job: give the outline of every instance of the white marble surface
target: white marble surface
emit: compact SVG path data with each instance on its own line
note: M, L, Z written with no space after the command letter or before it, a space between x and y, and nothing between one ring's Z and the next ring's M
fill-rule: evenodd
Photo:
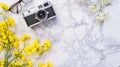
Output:
M119 32L120 26L120 6L120 0L114 1L111 6L108 6L105 11L109 13L109 16L107 20L103 23L94 22L90 16L84 11L85 9L81 6L79 4L80 1L78 0L49 0L50 1L51 1L54 7L55 11L57 15L57 18L53 19L37 25L32 28L32 29L28 27L27 26L21 14L15 14L8 12L7 13L15 18L16 24L16 28L15 26L14 30L19 37L22 33L27 33L31 34L34 38L36 37L40 39L41 41L45 38L49 38L52 42L52 45L49 51L40 56L34 55L30 56L32 59L34 63L34 67L36 67L36 63L37 61L41 61L45 62L47 60L51 60L52 64L53 62L54 67L119 67L120 65L120 30ZM24 5L23 11L31 7L36 6L43 3L44 2L48 0L33 0L35 1L31 3L25 6ZM0 0L0 2L5 2L9 4L10 5L16 1L18 0Z

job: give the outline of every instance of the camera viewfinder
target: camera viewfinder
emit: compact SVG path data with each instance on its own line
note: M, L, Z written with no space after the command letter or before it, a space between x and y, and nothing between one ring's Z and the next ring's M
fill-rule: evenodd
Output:
M49 6L49 5L50 4L46 3L45 2L44 7Z

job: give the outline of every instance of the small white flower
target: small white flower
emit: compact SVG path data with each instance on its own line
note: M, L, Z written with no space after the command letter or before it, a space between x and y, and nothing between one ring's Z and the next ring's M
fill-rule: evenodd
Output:
M110 0L105 0L105 4L109 4L110 2Z
M100 11L96 14L96 20L99 21L104 21L105 20L107 16L106 13L104 13Z
M110 2L110 0L98 0L102 3L105 4L109 4Z
M92 6L91 4L89 8L91 12L94 12L96 9L96 4L92 4Z

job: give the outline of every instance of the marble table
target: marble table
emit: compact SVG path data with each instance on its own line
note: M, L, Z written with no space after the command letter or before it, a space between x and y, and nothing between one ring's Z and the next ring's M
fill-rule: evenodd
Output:
M37 25L32 28L29 28L26 24L21 13L17 14L14 14L10 12L5 12L9 15L15 18L16 25L14 29L13 29L19 37L22 33L27 33L31 35L32 35L33 38L39 38L41 41L46 38L50 39L52 43L52 45L50 49L42 55L38 56L36 55L32 55L28 57L31 57L34 64L34 67L36 67L36 62L39 61L45 62L45 61L49 60L53 63L54 67L119 67L120 65L120 29L120 18L120 0L114 0L114 2L109 6L105 8L105 10L109 15L107 19L102 23L96 22L91 19L95 17L93 17L89 16L91 15L87 13L83 7L79 5L80 1L81 0L50 0L51 1L54 7L57 17L54 19L52 19L43 23L41 23ZM43 3L49 0L33 0L35 1L29 4L23 6L22 12L27 9L38 5ZM0 2L5 2L10 5L14 3L14 2L18 0L0 0ZM3 54L1 53L0 53L1 56Z

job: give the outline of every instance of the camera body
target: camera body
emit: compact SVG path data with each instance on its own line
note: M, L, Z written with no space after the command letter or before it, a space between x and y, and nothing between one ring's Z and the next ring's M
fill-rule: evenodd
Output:
M38 6L27 10L23 13L22 13L26 22L29 27L30 25L30 27L35 25L39 23L41 23L45 21L56 17L56 15L53 8L52 4L49 2L47 2L42 5L40 5Z

